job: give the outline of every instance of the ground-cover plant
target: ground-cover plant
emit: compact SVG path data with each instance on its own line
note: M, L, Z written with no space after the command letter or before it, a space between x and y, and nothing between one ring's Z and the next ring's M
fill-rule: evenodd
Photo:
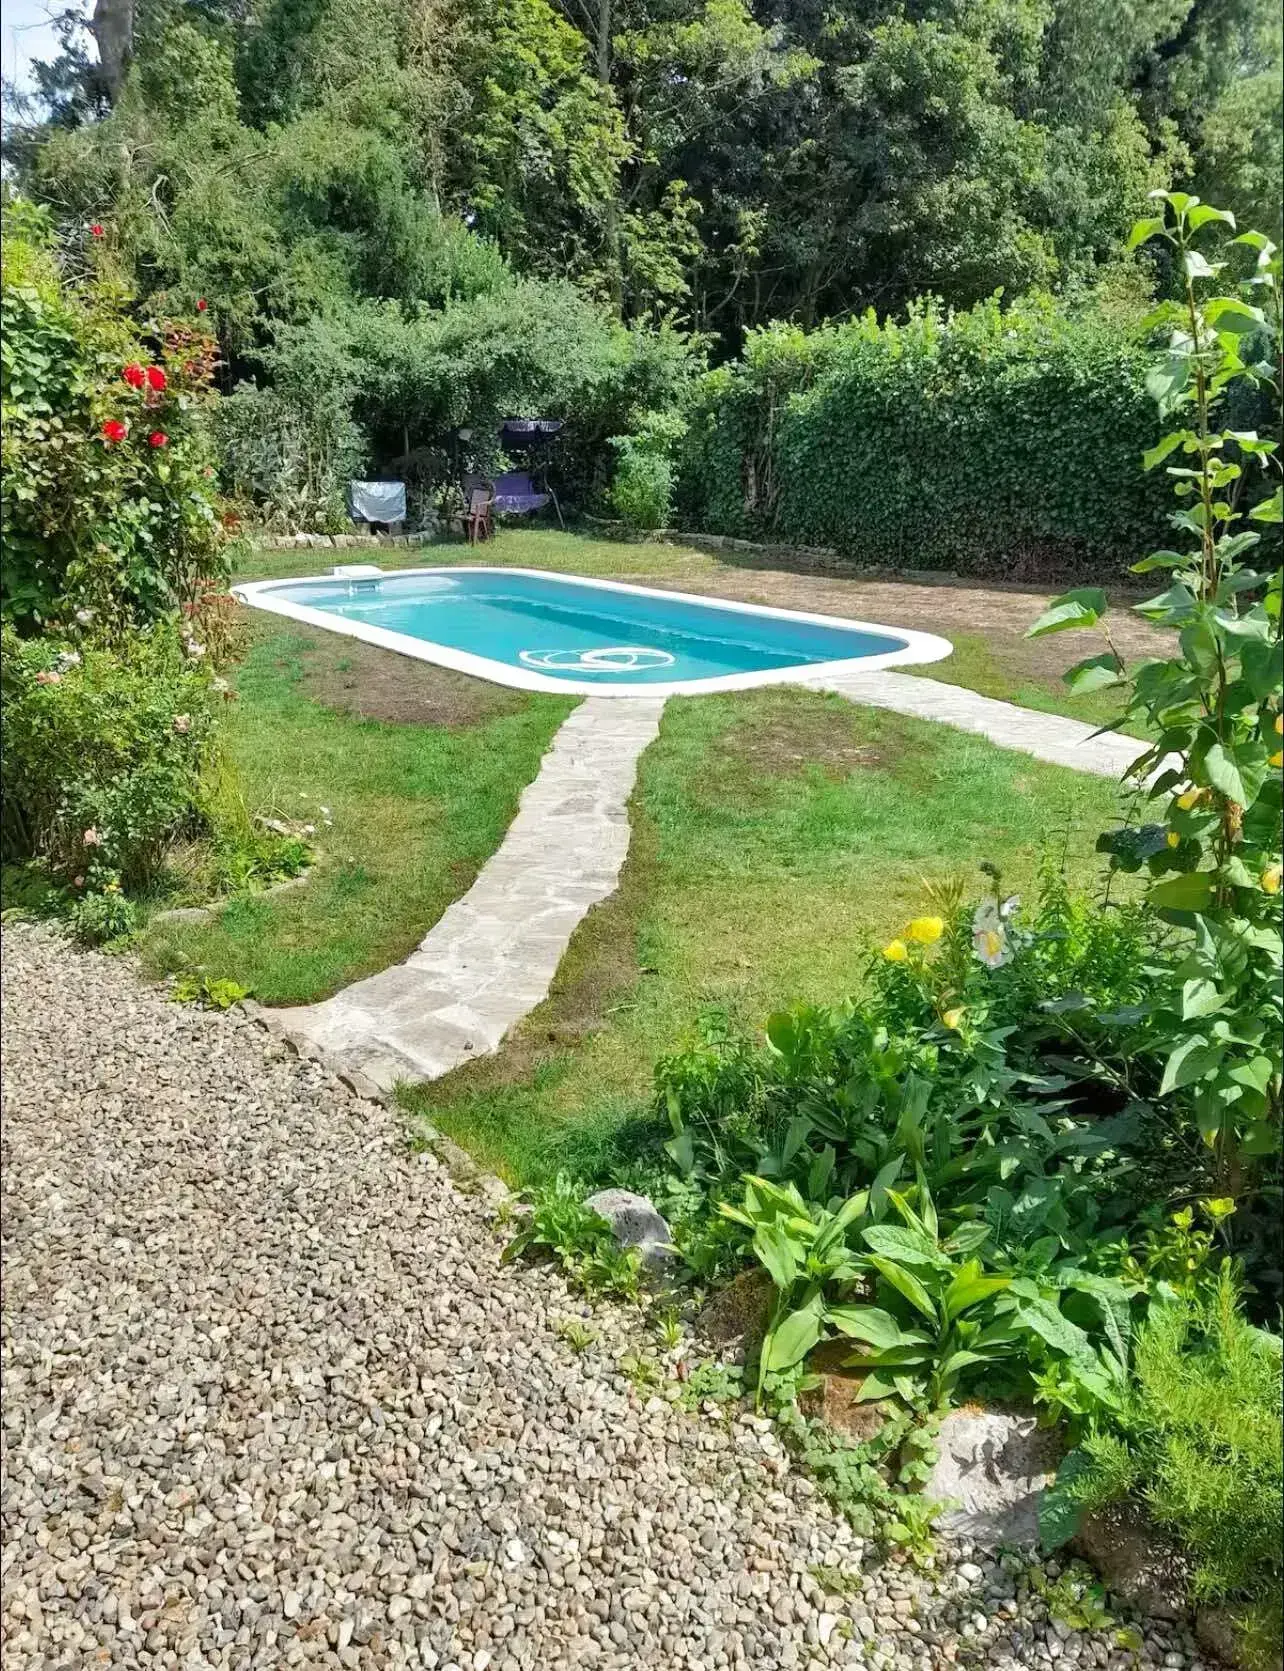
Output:
M1066 675L1072 689L1118 689L1124 722L1139 719L1157 740L1132 769L1158 816L1109 833L1101 843L1121 868L1144 875L1146 907L1178 930L1179 951L1152 972L1153 990L1141 1006L1150 1043L1165 1059L1155 1099L1175 1125L1189 1123L1211 1155L1216 1193L1237 1200L1277 1181L1284 1055L1284 996L1279 909L1281 877L1281 768L1284 764L1284 654L1281 643L1281 568L1255 569L1249 559L1268 531L1277 560L1281 497L1277 438L1231 427L1230 404L1242 385L1265 391L1280 411L1281 265L1276 248L1256 232L1233 237L1233 217L1186 194L1160 194L1155 215L1137 224L1132 241L1163 240L1180 268L1183 294L1155 314L1166 345L1148 380L1163 419L1176 425L1145 455L1148 468L1164 465L1180 502L1172 520L1181 549L1156 552L1135 564L1137 572L1167 574L1168 588L1137 610L1176 633L1176 653L1128 667L1114 649L1086 660ZM1032 636L1099 624L1105 599L1090 589L1064 594L1030 629ZM1251 277L1240 287L1227 287L1228 263L1241 252L1252 257ZM1212 233L1221 234L1224 247L1205 254Z
M635 1299L639 1292L641 1266L638 1250L617 1244L609 1221L585 1203L581 1187L573 1179L558 1177L532 1194L523 1223L505 1247L503 1257L509 1261L535 1250L555 1259L576 1283L591 1293L612 1293Z

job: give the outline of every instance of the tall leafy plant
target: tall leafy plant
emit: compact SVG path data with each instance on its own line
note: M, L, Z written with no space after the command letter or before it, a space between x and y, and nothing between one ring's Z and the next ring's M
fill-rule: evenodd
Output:
M1108 649L1081 662L1065 676L1076 692L1118 686L1124 698L1123 721L1139 724L1157 740L1130 768L1159 810L1154 822L1105 835L1100 844L1126 869L1147 871L1146 903L1185 933L1185 949L1153 1001L1152 1022L1167 1053L1158 1095L1187 1106L1213 1155L1220 1192L1234 1198L1251 1186L1250 1162L1278 1149L1283 1075L1280 940L1282 710L1281 571L1254 567L1252 559L1281 518L1278 439L1231 426L1235 399L1246 389L1280 398L1281 266L1276 247L1256 231L1235 235L1233 216L1184 193L1157 193L1158 212L1133 227L1132 246L1159 239L1170 247L1181 274L1181 298L1164 304L1152 319L1166 341L1147 383L1171 429L1144 456L1147 470L1164 465L1180 504L1172 519L1179 549L1157 551L1134 565L1135 573L1166 572L1168 588L1136 608L1140 616L1175 633L1174 651L1127 667L1107 634L1105 595L1093 587L1057 597L1028 636L1096 626L1106 637ZM1231 259L1250 256L1252 275L1238 286L1226 283ZM1205 240L1215 232L1225 247L1209 252Z

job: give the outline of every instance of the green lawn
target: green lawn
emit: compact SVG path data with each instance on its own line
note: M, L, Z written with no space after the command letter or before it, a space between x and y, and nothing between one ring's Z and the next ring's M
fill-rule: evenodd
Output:
M730 696L674 699L667 706L659 739L643 758L632 808L633 840L619 891L582 923L548 1000L522 1024L498 1055L405 1095L408 1103L513 1181L524 1182L562 1163L588 1170L645 1106L653 1063L683 1037L702 1004L725 1004L753 1021L790 999L834 1000L855 988L870 950L923 905L922 879L962 874L981 887L976 867L984 859L1002 866L1005 886L1028 887L1042 849L1064 851L1073 872L1093 871L1092 840L1119 810L1113 783L1053 767L957 732L818 694L781 688Z
M214 920L155 923L142 936L143 959L156 972L193 968L248 985L264 1003L313 1001L405 957L498 846L515 812L520 791L536 774L542 755L574 700L502 690L376 652L332 635L279 629L274 617L256 617L252 648L237 677L238 700L227 710L225 740L251 810L316 823L321 857L303 885L278 893L236 898ZM382 721L341 710L361 698L363 681L398 718Z

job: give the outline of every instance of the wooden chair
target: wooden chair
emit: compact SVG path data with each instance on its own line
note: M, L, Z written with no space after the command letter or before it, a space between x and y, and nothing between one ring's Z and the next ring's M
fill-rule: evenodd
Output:
M472 544L493 538L493 514L494 498L492 492L486 488L475 488L471 494L465 526L468 542Z

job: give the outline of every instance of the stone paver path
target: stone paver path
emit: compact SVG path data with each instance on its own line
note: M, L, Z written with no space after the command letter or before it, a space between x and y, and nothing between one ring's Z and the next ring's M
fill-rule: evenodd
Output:
M75 952L52 934L18 924L4 930L3 1551L4 1671L109 1667L213 1671L303 1666L441 1671L822 1671L831 1666L933 1671L949 1665L1043 1671L1056 1659L1126 1671L1195 1664L1183 1631L1159 1627L1136 1657L1107 1630L1079 1634L1048 1618L1016 1566L953 1547L931 1583L878 1561L785 1462L765 1423L715 1410L701 1419L630 1385L617 1368L629 1317L606 1309L591 1319L598 1340L578 1355L558 1333L559 1320L580 1309L550 1269L500 1264L500 1240L480 1199L461 1197L430 1155L411 1155L393 1113L357 1098L316 1063L294 1057L241 1016L202 1013L141 985L129 960Z
M1024 752L1051 763L1104 776L1119 777L1148 746L1137 739L1119 734L1094 735L1095 727L1068 717L1027 709L936 680L891 671L851 672L805 682L812 687L836 692L851 700L950 725L985 737L996 745Z
M319 1004L258 1012L263 1023L305 1052L316 1053L367 1095L389 1089L399 1080L434 1079L475 1055L494 1050L510 1027L545 997L574 930L590 907L614 891L629 844L628 804L639 756L657 734L664 701L588 699L572 712L559 731L500 848L464 897L450 906L406 962L351 985Z

